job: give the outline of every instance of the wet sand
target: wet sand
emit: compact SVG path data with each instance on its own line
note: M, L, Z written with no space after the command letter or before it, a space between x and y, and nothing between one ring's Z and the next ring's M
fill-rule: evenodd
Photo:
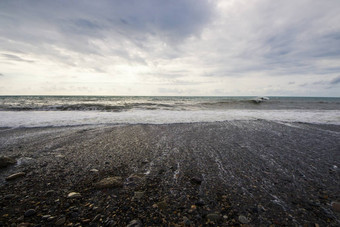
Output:
M340 216L331 207L331 203L340 200L340 125L286 124L260 120L256 121L229 121L225 122L159 125L132 125L29 128L7 129L3 127L0 131L0 155L15 158L18 164L0 169L0 225L8 226L23 223L30 223L34 226L53 226L57 224L73 226L124 226L130 224L145 226L225 226L247 224L251 226L288 225L301 225L340 226ZM120 184L99 188L95 184L108 177L121 177ZM5 181L6 176L22 171L26 174L13 180ZM81 193L71 198L67 198L70 192Z

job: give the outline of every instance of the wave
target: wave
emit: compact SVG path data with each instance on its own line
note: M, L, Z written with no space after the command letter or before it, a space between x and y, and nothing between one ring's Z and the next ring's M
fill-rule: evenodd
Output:
M328 98L280 97L270 97L270 99L266 97L77 97L73 96L67 97L51 97L47 96L31 97L20 96L18 97L10 97L0 96L0 111L90 111L113 112L118 112L134 110L171 110L175 111L180 110L228 110L232 109L267 110L303 109L328 110L340 110L340 98Z
M117 105L95 104L89 104L84 103L80 104L75 104L53 105L30 106L10 106L6 105L0 106L0 111L98 111L119 112L134 109L144 109L148 110L155 109L160 109L173 108L173 106L167 104L149 103L132 103L121 105Z
M126 112L71 111L65 111L61 112L53 111L30 111L24 112L4 111L0 111L0 127L35 127L58 126L102 125L121 124L163 124L184 123L207 122L234 121L243 120L247 121L260 120L289 123L302 123L329 124L340 125L340 110L250 110L208 110L186 111L146 110L134 110Z

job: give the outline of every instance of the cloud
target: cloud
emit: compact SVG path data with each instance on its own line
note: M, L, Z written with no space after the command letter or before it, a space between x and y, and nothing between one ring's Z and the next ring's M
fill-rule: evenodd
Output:
M214 91L219 94L232 94L225 87L233 83L232 89L238 96L246 85L231 82L242 78L251 84L255 78L266 78L267 82L274 84L277 78L284 78L282 87L285 91L297 89L300 84L311 85L319 81L334 85L339 83L336 77L340 69L340 5L340 1L326 0L321 2L309 0L292 1L248 0L229 1L193 0L151 0L141 1L137 0L69 1L65 0L57 1L50 0L29 2L14 0L0 2L0 60L0 66L5 73L10 72L14 75L30 75L38 84L50 77L54 77L56 82L61 82L67 78L74 83L86 83L86 87L100 88L93 82L102 81L106 84L119 84L124 92L129 89L138 93L147 90L139 88L141 84L154 84L162 87L153 86L152 94L159 94L179 92L183 94L193 94L192 89L204 92ZM259 83L258 88L252 88L253 93L264 90ZM12 76L12 81L19 77ZM78 80L71 80L76 75ZM216 87L212 88L212 80Z
M335 85L340 83L340 75L338 76L332 80L331 80L330 84Z
M153 51L147 42L154 41L164 42L174 45L193 35L199 35L200 31L212 16L213 6L210 1L176 0L172 1L160 0L148 0L143 2L135 0L121 1L103 1L99 4L89 0L80 2L74 1L42 1L36 4L19 1L4 1L0 2L1 14L0 30L4 40L13 40L15 45L21 45L16 48L22 51L30 51L39 52L33 45L40 47L45 45L56 46L80 53L95 54L99 55L107 53L116 54L115 50L125 50L129 52L128 47L132 46L149 51ZM105 41L116 44L113 46L106 46L106 52L95 42ZM121 57L131 57L131 53L122 52ZM56 54L52 49L50 54ZM14 48L11 44L8 48ZM47 48L42 52L48 52Z
M3 57L8 60L13 61L26 62L31 63L35 61L29 60L27 60L15 55L9 54L2 54Z

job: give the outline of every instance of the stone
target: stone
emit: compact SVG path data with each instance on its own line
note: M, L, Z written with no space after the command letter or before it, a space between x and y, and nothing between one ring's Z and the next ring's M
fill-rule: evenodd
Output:
M16 195L14 194L8 194L3 197L5 199L12 199L16 197Z
M203 200L201 199L195 203L195 205L200 206L204 206L205 204Z
M48 223L49 222L53 221L56 217L52 216L51 216L47 218Z
M81 194L77 192L72 192L68 194L67 198L71 199L80 198L81 196Z
M207 219L209 219L211 221L215 222L219 220L221 218L219 214L217 213L211 213L207 215Z
M34 161L35 163L35 159L28 157L22 157L17 160L17 165L20 166L26 166L31 165Z
M93 219L92 222L96 222L100 220L101 215L100 214L96 215Z
M166 209L167 208L167 204L166 201L162 201L157 203L157 207L162 210Z
M55 225L59 226L64 224L66 222L66 218L64 217L60 218L55 222Z
M332 202L331 207L332 205L332 209L336 212L340 213L340 202Z
M43 215L42 218L44 220L46 220L52 216L50 215Z
M25 217L29 217L34 215L36 212L34 209L30 209L26 211L24 215Z
M140 220L136 219L134 220L133 220L126 226L129 227L142 227L142 224Z
M46 196L50 196L54 194L56 192L53 190L48 190L45 194Z
M57 158L64 158L65 156L61 154L58 154L54 156Z
M4 168L10 165L16 164L16 160L15 160L11 158L6 156L2 156L1 158L0 156L0 168Z
M189 220L185 215L183 218L183 224L186 226L190 226L191 224L190 218Z
M250 222L248 218L242 215L241 214L238 218L239 222L243 223L241 224L246 224Z
M100 171L96 169L92 169L91 168L90 172L96 173Z
M139 200L144 196L144 192L140 191L135 191L137 192L134 192L133 200Z
M191 181L190 179L191 183L199 185L203 182L202 181L201 179L197 177L193 177L192 179L191 177Z
M14 174L13 174L5 178L7 181L13 180L21 177L25 176L25 173L23 172L19 172Z
M95 188L101 189L108 188L115 188L122 187L123 185L123 181L121 177L115 176L113 177L111 177L105 178L98 182L94 184Z
M28 227L33 225L30 223L21 223L16 226L18 227Z

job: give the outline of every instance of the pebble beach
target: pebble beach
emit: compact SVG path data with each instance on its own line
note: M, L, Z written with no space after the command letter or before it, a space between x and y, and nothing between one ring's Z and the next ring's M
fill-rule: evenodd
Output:
M113 125L64 127L0 128L0 154L1 158L0 181L0 226L240 226L340 226L339 208L340 194L340 125L332 125L296 123L283 123L261 120L252 121L232 121L205 123Z

